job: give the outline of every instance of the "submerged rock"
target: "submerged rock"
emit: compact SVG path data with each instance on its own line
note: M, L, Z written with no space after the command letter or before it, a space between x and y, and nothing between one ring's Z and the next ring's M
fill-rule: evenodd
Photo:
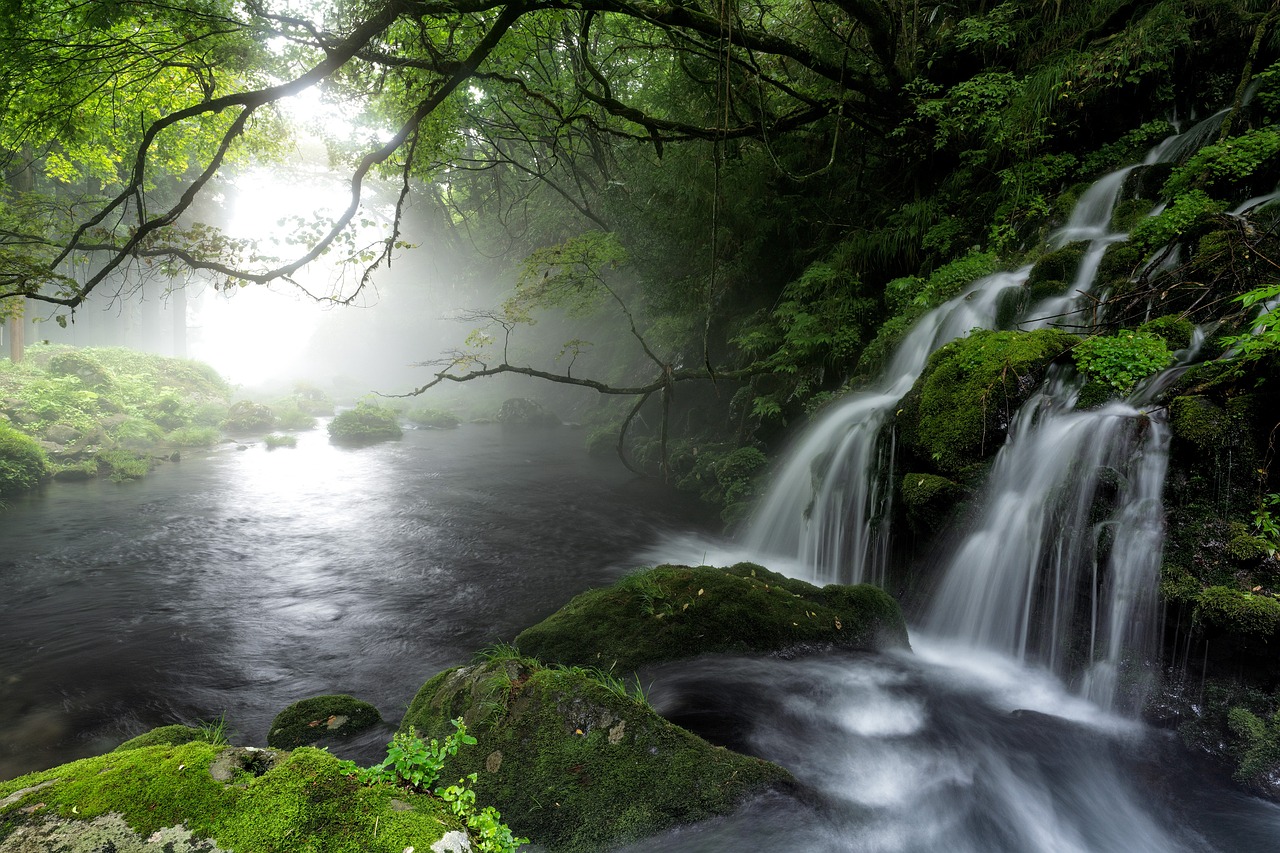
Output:
M585 665L626 672L647 664L693 657L708 653L774 653L810 647L872 650L910 647L900 606L884 591L871 585L817 587L746 562L726 569L667 565L630 575L610 587L584 592L546 619L517 635L516 646L524 653L550 663Z
M350 737L383 721L376 706L345 694L317 696L294 703L279 713L272 722L267 739L268 746L283 749L289 749L312 743L325 736Z
M784 768L712 745L664 719L628 692L625 683L581 668L545 667L530 659L508 656L438 674L420 689L402 723L401 732L414 727L421 737L442 737L452 732L451 720L461 715L478 744L461 751L445 765L440 781L449 782L475 772L477 804L496 806L512 830L554 851L593 851L652 835L663 828L733 812L746 798L795 784Z

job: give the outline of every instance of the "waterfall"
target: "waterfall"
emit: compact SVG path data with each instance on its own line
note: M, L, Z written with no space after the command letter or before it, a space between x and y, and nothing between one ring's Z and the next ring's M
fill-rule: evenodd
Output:
M923 371L931 352L976 328L990 328L994 323L1002 294L1025 283L1030 267L980 278L958 296L922 317L901 344L881 381L869 389L849 394L819 421L788 454L769 491L747 525L744 545L754 553L777 555L798 560L811 577L826 582L885 584L888 552L887 525L891 508L893 441L891 431L884 429L897 405Z
M924 624L929 632L977 648L994 649L1020 660L1037 659L1062 676L1086 661L1088 694L1104 707L1112 706L1124 652L1144 646L1154 624L1152 613L1161 552L1163 513L1161 494L1167 460L1168 432L1160 413L1146 413L1129 402L1116 402L1095 410L1075 411L1077 380L1058 370L1016 416L1007 442L996 457L973 529L953 551ZM1085 638L1086 646L1071 646L1073 638Z
M1013 420L1006 445L997 455L971 533L955 544L924 627L956 642L1043 663L1056 673L1083 672L1081 691L1104 708L1130 703L1142 684L1125 680L1129 672L1138 676L1153 641L1155 597L1163 537L1162 491L1170 436L1162 414L1143 407L1175 373L1147 385L1128 400L1090 411L1075 411L1079 382L1068 370L1056 368ZM892 508L894 439L891 414L921 374L932 351L975 328L993 328L1002 293L1025 283L1030 270L1026 268L981 278L959 296L924 316L903 342L881 381L846 397L799 438L746 527L743 544L753 553L798 561L801 571L817 582L886 583ZM1095 302L1089 295L1106 248L1128 236L1111 230L1112 213L1129 174L1139 166L1182 159L1211 136L1224 111L1153 147L1143 161L1105 175L1083 193L1066 224L1049 239L1053 247L1089 241L1068 293L1036 303L1017 324L1026 329L1057 325ZM1135 658L1139 667L1126 667L1126 654Z

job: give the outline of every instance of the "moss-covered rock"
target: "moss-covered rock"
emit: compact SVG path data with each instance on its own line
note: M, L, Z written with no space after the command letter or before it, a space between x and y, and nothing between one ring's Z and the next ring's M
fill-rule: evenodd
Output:
M349 737L380 723L383 719L375 706L346 694L317 696L299 701L287 707L274 718L268 733L267 742L269 746L282 749L290 749L315 742L323 737Z
M248 432L265 431L271 429L275 422L275 416L270 408L262 404L247 400L241 400L231 406L225 419L222 424L223 429L232 432Z
M1045 298L1061 295L1073 280L1086 251L1088 243L1076 242L1047 253L1040 258L1033 266L1024 285L1028 295L1029 302L1033 304Z
M421 736L444 736L453 729L449 721L461 715L478 742L448 762L440 779L451 780L476 772L476 804L496 806L512 830L554 851L594 851L647 836L668 827L729 813L750 796L792 784L790 774L776 765L714 746L664 719L643 704L579 668L546 668L529 659L507 657L440 673L421 688L403 720L401 731L413 726Z
M1230 709L1227 720L1233 737L1232 749L1237 761L1234 777L1251 789L1274 798L1280 796L1280 711L1267 718L1261 717L1246 708L1237 706Z
M525 398L511 398L504 401L497 416L498 422L507 425L532 426L561 426L561 421L557 416L539 403L533 400Z
M46 454L36 441L0 420L0 497L20 493L33 487L49 473L50 467Z
M1193 324L1184 317L1177 315L1165 315L1151 320L1140 325L1138 331L1147 334L1154 335L1163 339L1168 347L1173 350L1186 349L1191 343L1195 328Z
M1076 337L1058 330L1044 329L1030 332L976 331L968 337L947 344L932 355L924 372L903 402L897 420L901 437L919 461L948 476L964 476L980 461L1001 447L1013 416L1038 385L1049 363L1076 343Z
M1211 450L1221 447L1229 436L1231 424L1227 412L1211 399L1198 395L1185 395L1174 398L1170 405L1170 423L1173 434L1176 438L1192 443L1202 450Z
M260 761L269 751L238 750L197 741L179 745L159 745L108 753L0 783L0 852L55 851L128 851L219 850L260 853L375 853L401 853L410 847L426 852L448 832L462 829L440 800L389 785L361 786L342 769L336 757L308 747ZM232 761L223 761L225 782L213 777L214 764L229 750Z
M339 413L329 424L327 428L331 442L357 444L399 439L403 433L398 421L398 414L392 409L361 401L353 408Z
M115 748L115 752L158 745L179 745L197 741L207 741L204 731L200 728L179 724L160 726L126 741Z
M1203 590L1197 598L1194 614L1196 620L1236 634L1270 637L1280 628L1280 602L1273 596L1234 589L1226 586L1213 586Z
M946 524L956 503L968 493L964 487L947 478L927 473L907 473L902 479L900 489L902 501L908 519L914 528L921 531L936 532Z
M646 664L688 658L707 653L769 653L802 647L874 649L908 647L906 626L897 603L886 592L870 585L817 587L746 562L727 569L667 565L632 574L610 587L583 592L551 616L519 634L515 641L521 651L547 662L630 671Z

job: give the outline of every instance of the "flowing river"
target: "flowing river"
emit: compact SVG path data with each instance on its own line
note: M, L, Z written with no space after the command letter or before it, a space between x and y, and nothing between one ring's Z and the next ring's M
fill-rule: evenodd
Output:
M262 743L272 716L291 701L320 693L349 692L375 703L393 725L423 680L545 616L577 592L659 559L719 563L748 555L694 529L692 510L630 477L614 460L590 460L573 430L515 433L496 426L466 426L453 432L408 432L403 441L356 449L335 449L322 431L301 434L297 449L223 448L190 457L135 483L53 484L0 515L0 778L97 753L151 726L226 716L242 742ZM803 795L756 800L733 816L677 830L630 849L638 851L1076 851L1273 851L1280 839L1280 808L1238 793L1182 752L1172 736L1114 716L1067 692L1045 670L913 632L914 654L704 660L668 665L643 674L656 708L718 742L781 762L803 782ZM357 745L369 759L389 734L388 726Z

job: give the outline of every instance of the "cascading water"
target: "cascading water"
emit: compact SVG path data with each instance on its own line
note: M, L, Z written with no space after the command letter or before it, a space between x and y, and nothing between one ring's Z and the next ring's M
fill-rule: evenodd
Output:
M921 374L932 351L974 329L993 326L1002 294L1025 283L1030 267L981 278L966 291L924 316L903 341L880 384L848 396L817 424L792 451L748 525L745 546L754 553L794 556L808 574L822 581L851 583L868 582L884 585L887 562L886 520L890 512L891 477L881 473L891 470L892 436L884 427L897 404Z
M1055 374L1017 417L985 494L989 502L969 540L960 544L942 583L928 627L968 644L996 649L1023 659L1042 656L1055 671L1065 672L1068 660L1092 665L1084 687L1107 708L1113 703L1128 626L1151 604L1161 536L1160 501L1168 436L1159 414L1144 414L1136 403L1115 403L1093 412L1074 412L1075 388L1068 375ZM851 395L817 423L791 451L745 531L744 545L754 553L792 558L816 581L885 583L888 562L893 443L891 413L922 372L931 352L974 328L993 328L1002 293L1025 282L1029 268L983 278L958 297L925 316L906 339L880 384ZM1089 241L1072 283L1065 294L1040 301L1025 312L1018 327L1091 326L1096 319L1070 320L1086 309L1105 250L1128 236L1110 229L1114 209L1128 175L1141 166L1182 158L1210 136L1222 113L1156 145L1142 161L1102 177L1082 195L1067 222L1049 241L1054 247ZM1093 517L1099 497L1115 492L1114 510L1102 520ZM1094 591L1086 606L1075 603L1086 572ZM1086 648L1066 648L1070 636L1090 637ZM1113 554L1112 565L1097 565L1098 555ZM1099 536L1111 544L1109 549L1097 547Z

